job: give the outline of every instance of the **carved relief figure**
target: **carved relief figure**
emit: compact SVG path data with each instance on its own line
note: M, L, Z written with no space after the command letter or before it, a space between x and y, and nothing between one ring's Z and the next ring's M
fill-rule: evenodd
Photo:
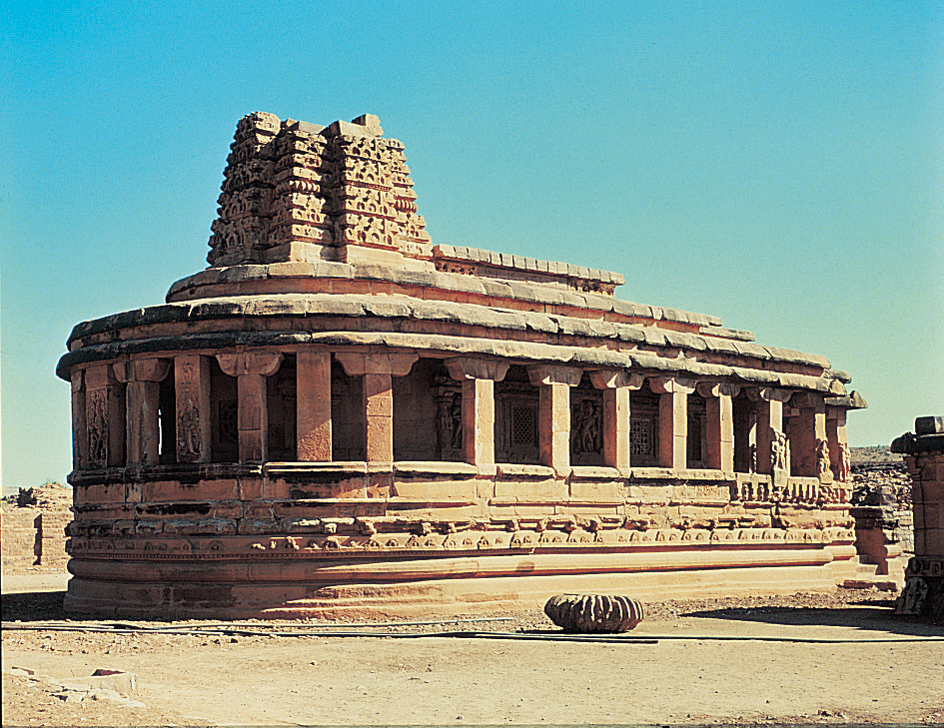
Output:
M851 469L851 455L849 445L845 442L840 442L839 456L836 471L836 480L840 482L848 482Z
M788 441L786 435L782 431L774 429L771 444L771 465L774 470L785 470L787 466L788 456Z
M828 483L833 481L833 475L830 462L830 455L827 441L824 439L818 439L816 452L817 456L817 462L818 474L821 482Z
M598 403L587 398L581 402L574 412L574 449L576 453L594 453L600 451L602 440Z
M103 388L89 390L87 402L88 436L88 457L90 467L97 468L106 467L108 458L107 390Z
M200 453L199 413L195 404L188 396L181 411L178 416L177 425L178 457L183 461L193 461L199 459Z

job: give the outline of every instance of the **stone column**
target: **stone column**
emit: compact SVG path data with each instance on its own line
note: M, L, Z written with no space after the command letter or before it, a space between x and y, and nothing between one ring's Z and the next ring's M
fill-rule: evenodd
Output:
M115 378L111 367L104 364L88 367L85 371L86 399L86 418L88 437L88 465L91 469L124 465L124 442L125 436L123 387Z
M582 369L563 366L545 365L528 369L531 384L539 388L539 448L540 460L542 464L552 467L559 476L570 474L570 387L578 385L582 376Z
M84 370L74 368L71 373L72 405L73 466L73 470L80 470L88 467L88 431L86 409L86 396Z
M209 360L197 354L182 354L174 358L176 421L176 454L178 463L209 462L211 455L211 438L210 383Z
M687 397L695 391L696 384L694 380L680 377L655 377L649 379L650 387L654 393L659 394L659 466L680 471L687 468L687 450L688 416Z
M846 423L847 409L839 407L827 407L826 413L826 436L830 457L830 465L836 481L847 482L850 477L850 467L847 436L846 431Z
M301 351L296 355L297 371L296 389L297 393L297 457L299 461L332 461L331 379L331 365L330 352Z
M707 467L733 473L734 467L734 424L732 400L740 391L739 387L726 383L709 384L703 382L697 386L697 391L706 400Z
M341 364L348 376L363 376L365 457L368 462L393 463L393 424L394 408L392 384L392 376L406 376L419 356L415 353L379 353L373 354L351 353L339 353L334 356Z
M822 394L808 392L800 392L793 395L790 404L798 410L796 433L793 433L791 444L792 463L794 467L793 474L803 476L814 477L819 474L818 460L821 453L825 455L826 439L826 423L825 406ZM827 467L824 474L825 479L831 483L831 470Z
M237 377L239 458L240 462L265 462L267 458L268 432L267 377L272 375L278 370L283 358L282 352L258 351L247 351L230 354L217 354L217 359L223 372L228 375Z
M495 418L494 383L503 380L509 367L509 363L496 360L462 358L447 359L444 363L451 377L462 382L462 423L464 459L469 463L481 466L492 466L495 462L495 445L494 440Z
M630 445L631 391L641 389L645 379L640 375L622 371L602 370L589 373L591 381L595 388L603 390L603 412L604 464L620 469L628 469L630 465Z
M757 421L756 472L766 474L773 474L774 468L773 455L773 446L783 434L783 403L789 399L792 393L788 391L771 388L762 388L758 390L748 390L748 396L757 403Z
M113 368L117 380L125 384L126 426L126 459L128 464L152 465L159 462L160 429L159 408L160 383L168 374L171 361L163 359L135 359L114 363Z

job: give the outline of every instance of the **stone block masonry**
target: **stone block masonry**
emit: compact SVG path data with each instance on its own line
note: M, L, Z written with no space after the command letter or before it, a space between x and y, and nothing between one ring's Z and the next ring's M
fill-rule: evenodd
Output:
M846 413L866 404L824 357L758 344L748 331L727 328L714 316L618 300L613 294L624 278L616 273L455 245L435 245L427 234L401 143L385 136L375 116L321 126L256 112L240 120L226 168L206 269L171 285L165 303L77 324L56 372L72 389L75 517L69 528L72 579L66 605L77 612L127 616L210 617L265 616L367 617L442 614L539 605L560 591L631 592L640 599L833 589L856 572L846 430Z

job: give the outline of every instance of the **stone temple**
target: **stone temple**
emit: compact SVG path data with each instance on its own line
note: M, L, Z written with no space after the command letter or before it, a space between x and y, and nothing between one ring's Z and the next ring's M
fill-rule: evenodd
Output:
M866 404L825 358L760 344L712 316L621 301L612 294L624 280L617 273L466 247L433 244L425 230L400 141L385 137L375 115L322 126L255 113L240 119L225 174L206 270L172 284L165 303L77 324L56 372L72 384L74 520L69 527L70 580L66 608L103 615L186 617L403 617L531 607L560 592L626 593L642 600L833 589L858 569L848 498L850 492L846 413Z

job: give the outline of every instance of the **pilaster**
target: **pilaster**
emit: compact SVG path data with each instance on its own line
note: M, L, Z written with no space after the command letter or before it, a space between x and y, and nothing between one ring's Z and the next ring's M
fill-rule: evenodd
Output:
M177 463L209 462L211 453L210 376L208 359L198 354L182 354L174 357L175 396L176 402L176 435Z
M75 368L71 374L72 408L73 460L73 470L80 470L88 467L88 431L86 409L86 396L84 370Z
M297 456L299 461L332 461L331 379L331 365L330 352L301 351L296 355L297 375L296 387L297 397Z
M604 445L604 463L608 466L624 469L630 468L630 439L631 397L630 392L641 388L645 379L640 375L622 371L595 371L590 373L590 378L594 387L603 390L603 423Z
M415 353L342 353L335 354L348 376L363 376L363 392L365 448L365 457L368 462L393 463L393 399L392 376L407 376L418 357Z
M696 387L695 381L678 377L655 377L649 379L651 390L660 396L659 401L659 463L661 467L682 470L687 468L688 396L694 392Z
M111 366L104 364L88 367L85 371L86 403L86 420L88 436L88 467L93 468L116 467L124 464L124 442L125 436L123 387L115 378Z
M582 370L573 367L557 366L538 366L528 370L530 380L533 385L539 388L539 451L541 463L553 468L558 475L570 474L570 387L578 385L582 376Z
M160 383L168 374L171 361L164 359L135 359L118 362L113 365L113 370L117 380L125 384L126 459L128 464L152 465L159 462L160 429L159 414Z
M786 441L783 431L783 403L790 398L792 392L771 388L762 388L758 390L748 390L748 396L757 403L757 423L756 472L764 474L773 474L775 469L784 469L788 463L786 457Z
M239 444L239 458L241 462L263 462L267 459L268 437L267 377L272 375L278 370L283 358L282 352L256 352L250 351L231 354L218 354L217 359L223 372L228 375L237 377L238 407L237 421Z
M500 361L465 358L446 359L445 364L451 377L462 382L462 418L464 459L468 462L480 466L493 466L495 462L495 445L494 441L495 417L494 382L503 380L509 367L509 363Z
M740 391L739 387L724 383L712 384L700 383L696 389L706 402L707 458L707 468L718 469L727 472L734 472L734 424L732 400Z

